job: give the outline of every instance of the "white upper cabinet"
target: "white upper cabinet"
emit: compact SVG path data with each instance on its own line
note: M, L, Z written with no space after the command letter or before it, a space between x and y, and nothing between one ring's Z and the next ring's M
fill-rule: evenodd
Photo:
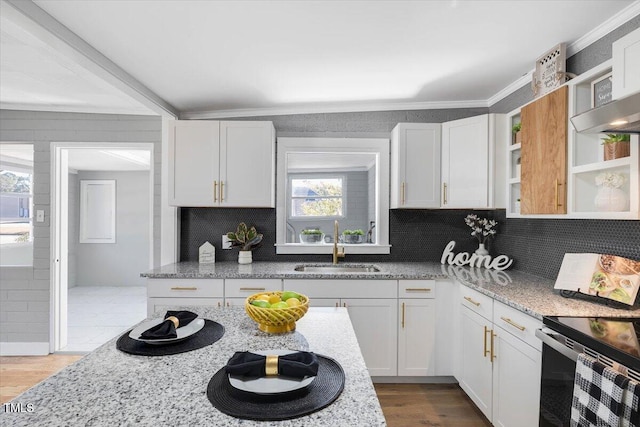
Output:
M496 151L496 142L504 141L496 132L503 132L503 126L496 122L505 120L504 115L491 114L473 117L442 123L442 177L441 208L499 208L504 206L503 183L505 178L503 162L495 158L496 154L501 155L501 150Z
M272 122L251 122L245 121L229 122L188 120L171 122L169 126L169 194L170 204L176 206L203 207L275 207L275 131Z
M391 149L391 208L438 208L440 204L440 168L441 124L410 123L400 123L392 130Z
M615 41L612 45L613 67L613 78L612 95L613 99L619 99L640 91L640 28Z

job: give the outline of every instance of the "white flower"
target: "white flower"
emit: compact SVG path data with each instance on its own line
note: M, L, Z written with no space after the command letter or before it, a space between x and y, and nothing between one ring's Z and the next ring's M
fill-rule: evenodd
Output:
M624 184L625 180L624 175L616 173L607 172L603 172L596 176L595 181L596 185L605 187L610 188L620 188Z
M465 223L472 229L471 235L476 237L480 243L485 243L487 239L496 235L496 230L494 229L498 223L494 220L490 220L486 218L480 218L474 214L470 214L464 219Z

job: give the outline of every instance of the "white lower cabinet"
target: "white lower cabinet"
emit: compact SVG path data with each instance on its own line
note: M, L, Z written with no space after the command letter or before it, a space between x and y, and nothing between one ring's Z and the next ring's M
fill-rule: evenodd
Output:
M421 377L437 375L436 369L437 361L435 341L436 343L436 283L432 280L399 280L398 285L399 298L398 303L398 361L397 376Z
M177 306L222 306L224 299L224 281L221 279L172 279L147 279L147 315L149 316L159 310L166 310L166 307Z
M504 427L538 426L541 365L541 351L540 344L534 334L536 329L542 326L540 321L464 286L460 286L459 336L460 365L456 371L456 375L461 387L493 425Z

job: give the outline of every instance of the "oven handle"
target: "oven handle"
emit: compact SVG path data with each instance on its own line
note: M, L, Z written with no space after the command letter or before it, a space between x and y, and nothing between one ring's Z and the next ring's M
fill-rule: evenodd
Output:
M553 338L552 336L541 329L537 329L535 332L536 337L538 337L542 342L576 363L579 353L570 349Z

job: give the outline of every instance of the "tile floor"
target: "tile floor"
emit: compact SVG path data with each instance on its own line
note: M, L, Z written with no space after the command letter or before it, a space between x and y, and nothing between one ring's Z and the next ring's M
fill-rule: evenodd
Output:
M90 352L135 324L146 318L146 287L99 287L77 286L69 289L68 296L68 345L59 351L63 352Z

